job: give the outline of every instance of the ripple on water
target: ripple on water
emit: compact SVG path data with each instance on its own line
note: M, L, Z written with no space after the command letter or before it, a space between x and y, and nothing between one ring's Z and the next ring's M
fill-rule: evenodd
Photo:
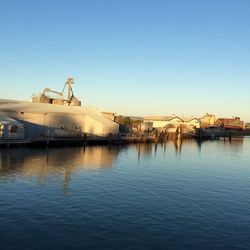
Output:
M35 149L25 148L0 150L0 215L1 221L0 232L1 248L6 249L67 249L71 248L132 249L250 249L249 235L250 229L250 138L232 140L232 143L222 141L206 142L200 145L193 141L184 141L179 147L170 142L164 145L147 144L111 147L104 147Z

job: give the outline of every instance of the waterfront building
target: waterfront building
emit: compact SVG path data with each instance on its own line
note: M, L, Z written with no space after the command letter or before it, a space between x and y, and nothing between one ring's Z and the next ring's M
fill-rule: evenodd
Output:
M184 125L188 126L189 127L196 128L200 128L200 120L198 118L192 117L181 117L182 120Z
M204 128L208 127L212 127L216 126L216 116L212 114L206 113L200 120L201 123L201 127Z
M245 127L244 121L241 121L240 117L236 117L234 118L218 118L216 121L217 126L218 126L230 129L244 129Z
M149 116L144 118L144 122L149 122L153 123L153 128L162 128L167 127L170 125L174 125L174 127L179 127L180 125L192 128L200 128L200 122L198 118L192 117L188 117L170 116Z
M144 117L144 122L151 122L153 124L153 128L163 128L168 125L171 124L181 124L182 122L182 121L179 117L175 116L146 116L148 117Z
M118 135L119 131L119 125L109 116L103 114L95 108L89 107L82 107L80 100L76 98L73 92L72 86L74 82L73 78L69 77L65 83L62 91L56 91L46 87L41 94L33 95L32 102L11 100L0 99L0 140L25 140L29 142L36 141L42 141L46 140L48 142L51 140L71 140L90 138L110 137L112 135ZM65 97L64 92L67 88L67 96Z
M20 140L24 139L24 125L19 122L9 117L3 116L0 115L0 140Z
M250 129L250 122L249 122L245 124L245 129Z
M24 139L31 140L42 140L45 138L49 139L58 138L79 138L83 136L96 138L101 137L106 137L111 135L117 135L119 132L119 125L116 123L104 117L96 108L76 106L70 106L54 104L38 103L34 103L25 101L21 101L0 99L0 113L1 117L0 122L1 127L8 127L10 129L9 137L14 139L15 130L11 129L14 127L23 127ZM3 128L1 133L3 134Z
M115 118L116 114L112 112L101 112L104 117L112 121L115 121Z
M153 122L142 122L140 125L140 130L144 132L148 132L152 131L153 127Z

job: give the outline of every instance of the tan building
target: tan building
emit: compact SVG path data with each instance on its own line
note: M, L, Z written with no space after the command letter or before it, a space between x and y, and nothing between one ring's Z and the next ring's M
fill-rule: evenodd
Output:
M47 137L53 138L62 137L70 137L70 138L83 136L85 134L90 137L104 137L111 134L115 135L119 133L119 125L116 123L104 117L97 109L88 107L73 106L39 103L34 103L22 101L8 100L0 99L0 114L2 117L11 118L24 126L24 135L25 139L37 139Z
M182 122L182 121L179 117L175 116L147 116L149 117L144 117L143 123L144 122L151 122L153 124L153 128L163 128L168 125L171 124L181 124Z
M169 116L168 116L149 116L144 118L144 122L152 122L153 124L153 128L162 128L166 127L170 125L174 125L176 127L183 125L187 126L191 128L200 128L200 122L198 118L190 117Z
M245 125L245 129L250 129L250 123L248 121Z
M112 121L115 121L115 116L116 114L112 112L101 112L104 117Z
M193 128L200 128L200 120L198 118L192 117L182 117L183 124Z
M206 113L201 119L201 127L205 128L206 127L211 127L216 126L216 116L212 114Z

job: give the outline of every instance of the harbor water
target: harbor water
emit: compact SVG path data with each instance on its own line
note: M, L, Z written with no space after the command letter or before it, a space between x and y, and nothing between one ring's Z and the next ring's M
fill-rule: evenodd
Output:
M191 249L250 249L250 138L238 138L231 141L225 140L207 141L200 144L193 140L170 141L165 144L135 144L123 146L104 146L56 148L26 148L0 149L0 249Z

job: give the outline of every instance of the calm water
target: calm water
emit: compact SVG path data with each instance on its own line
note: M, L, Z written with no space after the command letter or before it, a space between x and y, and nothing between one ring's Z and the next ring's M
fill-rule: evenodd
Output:
M7 249L195 249L250 249L250 138L232 140L231 144L227 141L208 141L199 145L194 141L186 141L181 144L170 142L165 145L144 144L119 147L96 147L78 148L31 149L27 148L11 149L0 149L0 249Z

